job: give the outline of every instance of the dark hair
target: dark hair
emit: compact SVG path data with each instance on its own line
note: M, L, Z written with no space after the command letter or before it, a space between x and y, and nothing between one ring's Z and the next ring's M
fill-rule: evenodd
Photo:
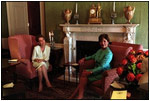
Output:
M99 37L99 42L101 42L103 38L107 40L109 43L110 41L110 40L107 34L101 34Z
M36 41L39 42L39 38L42 37L44 39L45 39L43 35L39 34L41 35L37 35L36 37Z

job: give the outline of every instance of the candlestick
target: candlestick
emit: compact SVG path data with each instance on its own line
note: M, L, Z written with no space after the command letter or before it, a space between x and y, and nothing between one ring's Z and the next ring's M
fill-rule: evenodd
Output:
M52 43L53 41L53 35L52 37Z
M76 14L77 12L78 6L76 2Z
M115 12L115 2L113 2L113 12Z
M53 30L51 34L53 37L54 35Z
M52 43L54 38L54 33L52 31L51 37L52 35Z
M49 39L51 43L51 32L49 32Z
M114 21L117 16L117 13L116 12L112 12L111 15L111 23L114 24L116 23Z

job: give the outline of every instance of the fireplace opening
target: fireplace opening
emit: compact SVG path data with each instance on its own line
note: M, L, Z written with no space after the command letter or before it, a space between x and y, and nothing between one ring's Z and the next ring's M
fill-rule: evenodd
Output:
M99 43L95 41L76 41L76 61L78 62L81 58L92 55L97 52L97 51L100 47Z
M77 63L81 58L87 57L85 56L90 56L97 52L98 50L99 48L100 50L100 46L98 41L76 41L76 59ZM110 45L112 42L109 42Z

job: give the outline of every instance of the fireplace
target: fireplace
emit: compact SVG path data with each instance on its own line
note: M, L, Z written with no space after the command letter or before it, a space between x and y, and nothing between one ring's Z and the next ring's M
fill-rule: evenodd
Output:
M84 47L85 46L86 46L84 42L81 41L94 41L89 43L88 42L87 48L90 45L90 47L93 47L90 44L96 45L96 43L94 43L98 41L98 36L101 34L105 33L109 35L111 41L123 42L128 43L135 43L136 31L136 27L140 24L60 24L60 25L63 29L64 33L65 31L66 37L64 39L64 50L65 62L76 62L80 59L79 58L85 57L83 56L90 54L88 53L87 53L82 56L83 53L77 53L81 50L77 50L78 47L82 49L83 51L82 43ZM93 48L90 48L89 48L88 51L91 51L89 50ZM80 44L82 45L77 45L75 44ZM77 42L80 41L82 42ZM81 55L76 55L79 54ZM94 51L93 52L94 54Z

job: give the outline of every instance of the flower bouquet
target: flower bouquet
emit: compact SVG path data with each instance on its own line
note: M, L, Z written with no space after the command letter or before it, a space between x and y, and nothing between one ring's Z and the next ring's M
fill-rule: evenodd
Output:
M142 64L142 60L147 57L148 57L148 51L144 52L143 50L140 50L136 52L133 50L131 50L127 56L127 57L123 59L121 64L120 65L117 69L117 72L120 78L119 77L120 81L124 81L127 83L125 84L132 85L138 85L138 82L141 77L143 73L141 72Z

